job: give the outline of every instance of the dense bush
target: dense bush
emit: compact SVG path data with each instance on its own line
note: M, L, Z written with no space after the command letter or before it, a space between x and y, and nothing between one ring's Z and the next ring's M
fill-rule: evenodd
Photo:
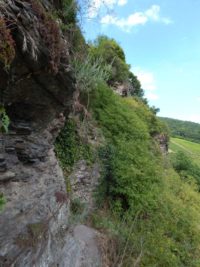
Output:
M96 59L101 58L102 60L102 65L104 66L108 65L111 66L111 70L110 75L108 82L109 84L114 85L119 83L126 84L127 90L129 95L142 99L145 104L148 101L144 97L144 91L141 87L141 84L136 75L133 74L130 70L130 65L127 64L124 52L118 43L113 39L111 39L106 36L99 36L94 42L90 44L89 49L89 53L92 58Z
M184 152L180 151L179 151L176 153L171 155L171 158L174 169L178 172L181 178L187 181L190 181L195 180L198 185L200 192L200 167L193 162L191 158L187 156Z
M107 81L109 79L111 67L108 65L103 65L102 60L101 58L92 59L89 55L85 57L84 61L83 63L81 59L76 59L76 57L72 63L73 71L76 79L77 89L83 92L88 92L92 90L96 89L99 83Z
M143 98L144 96L144 91L141 87L141 84L136 75L135 75L131 72L129 72L129 79L130 83L132 86L130 92L130 93L132 96L136 96L140 98Z
M93 111L95 119L97 120L107 140L107 143L114 148L112 148L113 157L111 158L112 172L112 181L109 173L109 197L114 201L110 201L114 204L118 203L117 205L125 209L131 208L135 210L142 206L142 207L152 205L150 197L148 201L148 195L153 188L155 183L159 183L159 169L156 158L151 156L155 151L151 150L152 144L147 123L148 119L148 116L142 116L140 110L143 109L143 104L132 99L122 99L116 95L108 88L104 85L101 85L93 94L91 107ZM149 111L148 115L152 115Z
M89 54L94 58L102 58L102 64L105 65L112 65L112 71L110 77L110 83L116 82L123 82L128 80L129 76L129 68L130 66L126 63L125 59L125 55L122 49L116 41L105 36L99 36L94 43L90 45Z
M1 105L0 106L0 133L3 133L8 132L8 128L10 123L10 120L6 112L5 108Z
M65 126L62 130L57 139L55 143L55 148L57 156L63 169L68 173L72 168L75 162L82 158L87 160L91 160L92 158L92 152L89 145L82 140L80 138L77 131L77 125L73 119L69 119L65 124Z

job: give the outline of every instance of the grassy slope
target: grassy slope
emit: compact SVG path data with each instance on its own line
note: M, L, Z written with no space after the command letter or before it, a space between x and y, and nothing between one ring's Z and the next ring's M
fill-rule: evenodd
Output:
M140 261L140 266L149 267L157 266L168 267L180 267L178 266L196 267L200 266L200 234L199 230L200 212L200 196L196 186L183 181L167 162L163 161L156 148L151 133L161 130L158 121L149 111L147 107L132 99L122 99L111 92L111 90L103 87L98 89L92 97L92 109L94 117L105 136L107 142L112 148L104 159L106 166L106 174L104 177L107 187L104 197L108 197L115 211L124 208L128 217L125 223L113 216L99 216L96 220L99 227L111 228L112 232L118 233L122 248L119 250L119 254L123 254L126 248L125 255L122 266L129 267Z
M122 98L116 95L106 86L102 85L91 94L90 108L98 128L105 137L105 143L101 155L103 171L102 175L103 189L99 191L101 203L105 209L95 211L94 218L96 228L104 229L107 237L108 231L117 241L117 254L114 259L112 267L120 266L125 267L139 266L144 267L200 267L200 195L195 184L190 184L182 179L172 168L168 161L163 159L152 136L157 132L162 131L162 126L156 118L144 104L131 98ZM57 141L57 152L63 167L68 170L79 157L86 154L90 155L87 144L82 143L77 135L76 126L69 120ZM175 143L170 146L175 151ZM79 156L80 146L82 152Z
M176 138L171 138L170 144L170 148L172 152L175 152L182 151L190 157L194 162L200 166L200 144L198 143L192 142L187 140Z

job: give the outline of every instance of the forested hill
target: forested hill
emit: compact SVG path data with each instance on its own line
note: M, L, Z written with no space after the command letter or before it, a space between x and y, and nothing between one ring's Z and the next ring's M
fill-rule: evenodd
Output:
M160 117L161 120L165 122L168 126L173 137L178 137L186 139L192 141L200 143L200 124L188 121L185 121L174 119L162 117Z

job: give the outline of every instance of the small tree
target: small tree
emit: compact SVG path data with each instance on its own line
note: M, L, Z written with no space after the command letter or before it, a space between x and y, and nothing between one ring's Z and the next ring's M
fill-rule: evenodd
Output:
M126 64L124 51L116 41L105 36L99 36L94 42L93 44L90 44L89 52L92 58L102 58L102 64L106 65L110 65L112 66L111 71L111 75L108 82L113 85L116 82L123 82L128 80L129 76L129 71L130 65Z
M142 98L144 95L144 91L141 87L141 84L136 75L135 75L131 72L129 72L129 79L131 86L132 84L132 89L130 90L130 94L133 96L138 96L136 97Z

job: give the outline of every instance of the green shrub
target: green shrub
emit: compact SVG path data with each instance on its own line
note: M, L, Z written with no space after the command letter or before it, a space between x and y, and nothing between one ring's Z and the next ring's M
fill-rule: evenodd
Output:
M87 92L97 88L98 84L107 81L109 77L110 70L110 66L108 65L102 65L102 61L100 57L94 60L90 57L92 56L87 56L83 62L78 59L74 59L72 63L74 74L76 79L77 87L80 91Z
M74 215L79 215L83 213L85 206L86 205L79 200L81 199L76 198L72 200L70 204L71 204L70 207L71 211L73 214Z
M157 159L152 157L151 145L151 141L146 118L142 120L137 114L136 110L143 107L138 104L136 107L130 103L135 102L135 99L123 99L116 95L108 88L102 84L91 96L92 101L91 106L94 116L103 132L110 147L112 146L113 153L112 158L110 152L104 154L103 161L111 166L105 167L107 174L104 175L109 182L109 197L111 198L113 205L119 205L125 210L130 208L136 210L142 206L148 208L149 205L153 205L151 198L147 198L150 190L154 190L154 184L159 183L159 166L157 163ZM109 168L113 169L111 174ZM104 148L109 151L109 147Z
M69 172L72 168L75 162L82 158L87 160L90 161L92 160L92 152L90 146L82 140L78 134L77 130L77 126L74 120L69 118L66 122L64 127L56 140L55 145L55 149L56 153L61 165L65 171Z
M114 177L113 176L114 170L113 161L115 154L115 147L112 145L107 144L99 148L99 158L101 162L101 179L98 188L97 192L96 197L98 204L103 205L107 197L108 198L111 196L110 193L111 186L114 181Z
M139 98L143 98L144 94L144 90L141 88L141 84L136 75L135 75L131 72L129 72L129 79L130 83L132 86L131 91L130 89L130 94L133 96L135 96Z
M191 160L184 152L180 151L176 153L172 159L173 166L177 172L190 170L192 167L192 162Z
M92 58L96 59L101 58L102 60L102 64L105 65L110 65L112 66L111 70L111 74L109 78L109 83L129 81L128 80L129 76L129 70L130 66L125 62L125 55L123 50L117 42L113 39L111 39L105 36L99 36L92 45L91 43L90 45L89 54L90 54Z
M77 23L77 14L78 8L77 1L73 0L63 0L61 1L62 9L62 14L61 12L63 19L63 20L65 23L66 24L73 24L73 25Z
M199 188L199 192L200 190L200 167L192 161L192 159L183 152L182 151L178 151L176 154L172 154L171 157L172 164L174 168L179 174L181 178L189 182L196 181L197 184Z
M10 123L10 120L8 116L4 107L0 105L0 132L4 132L2 133L8 132L8 128Z
M6 202L3 194L0 193L0 213L2 211L3 207L4 206Z

